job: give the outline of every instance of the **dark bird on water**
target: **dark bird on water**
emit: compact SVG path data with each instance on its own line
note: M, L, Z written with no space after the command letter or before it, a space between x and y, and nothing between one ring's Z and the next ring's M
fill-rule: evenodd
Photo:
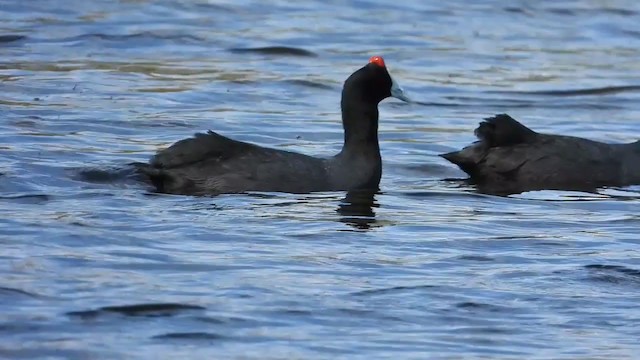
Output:
M535 190L595 191L598 187L623 186L640 184L640 141L623 144L609 144L577 137L537 133L523 125L508 115L502 114L484 120L474 132L479 140L461 150L439 155L455 164L469 176L471 182L482 192L496 194L512 194Z
M390 96L405 101L410 101L390 75L382 57L373 55L367 64L350 75L343 85L341 103L344 143L341 151L333 157L321 158L294 152L264 147L232 139L211 131L197 134L193 137L179 141L154 155L148 163L133 163L138 171L161 193L196 195L211 195L252 191L302 193L322 191L377 190L380 182L382 171L381 157L378 139L379 103Z

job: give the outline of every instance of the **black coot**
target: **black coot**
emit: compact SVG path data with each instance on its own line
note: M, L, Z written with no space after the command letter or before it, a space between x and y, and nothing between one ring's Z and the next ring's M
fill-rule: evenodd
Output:
M321 191L356 190L377 190L381 177L382 169L378 138L378 103L389 96L408 101L402 90L389 74L381 56L370 57L369 63L355 72L345 81L342 92L341 106L344 131L344 145L339 154L329 158L319 158L293 152L264 147L228 138L215 132L199 133L193 137L179 141L159 152L150 160L149 164L139 163L134 164L138 169L156 188L158 192L194 195L209 195L255 191L302 193Z
M592 191L599 187L608 186L626 186L640 183L640 141L626 144L609 144L576 137L536 133L504 113L482 121L474 133L480 140L461 150L440 155L456 165L470 176L471 181L477 185L480 191L495 194L511 194L534 190L565 190Z

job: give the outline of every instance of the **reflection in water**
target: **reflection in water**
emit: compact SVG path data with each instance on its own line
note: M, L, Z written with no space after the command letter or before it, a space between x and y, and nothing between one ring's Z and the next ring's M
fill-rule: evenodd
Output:
M376 223L375 214L372 208L380 206L375 201L375 196L376 192L370 191L349 191L336 210L341 216L340 221L361 230L366 230L371 228L374 223Z

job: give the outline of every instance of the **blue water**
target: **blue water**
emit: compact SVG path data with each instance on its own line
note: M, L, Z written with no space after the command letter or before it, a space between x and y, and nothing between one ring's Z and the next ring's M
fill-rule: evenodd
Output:
M638 357L640 282L640 187L601 190L596 194L544 191L501 197L479 195L472 187L444 180L465 175L437 155L474 142L473 130L482 118L505 111L538 131L580 136L611 142L636 141L640 133L640 4L636 1L401 1L106 1L0 1L0 358L97 359L630 359ZM339 108L340 85L350 73L365 64L371 55L383 55L392 75L419 104L407 104L391 99L380 104L380 134L384 165L382 192L369 199L343 193L226 195L212 198L152 194L146 186L130 181L86 182L74 176L74 168L106 168L147 159L157 150L198 131L213 130L237 139L321 156L338 152L342 139ZM287 46L301 51L289 54L236 51L264 46Z

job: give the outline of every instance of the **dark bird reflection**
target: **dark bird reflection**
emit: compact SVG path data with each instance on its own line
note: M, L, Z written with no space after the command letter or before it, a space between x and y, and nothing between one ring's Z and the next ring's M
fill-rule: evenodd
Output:
M374 208L379 206L375 201L375 195L378 193L374 191L349 191L336 210L341 216L340 221L345 223L359 230L367 230L374 226L376 222Z

